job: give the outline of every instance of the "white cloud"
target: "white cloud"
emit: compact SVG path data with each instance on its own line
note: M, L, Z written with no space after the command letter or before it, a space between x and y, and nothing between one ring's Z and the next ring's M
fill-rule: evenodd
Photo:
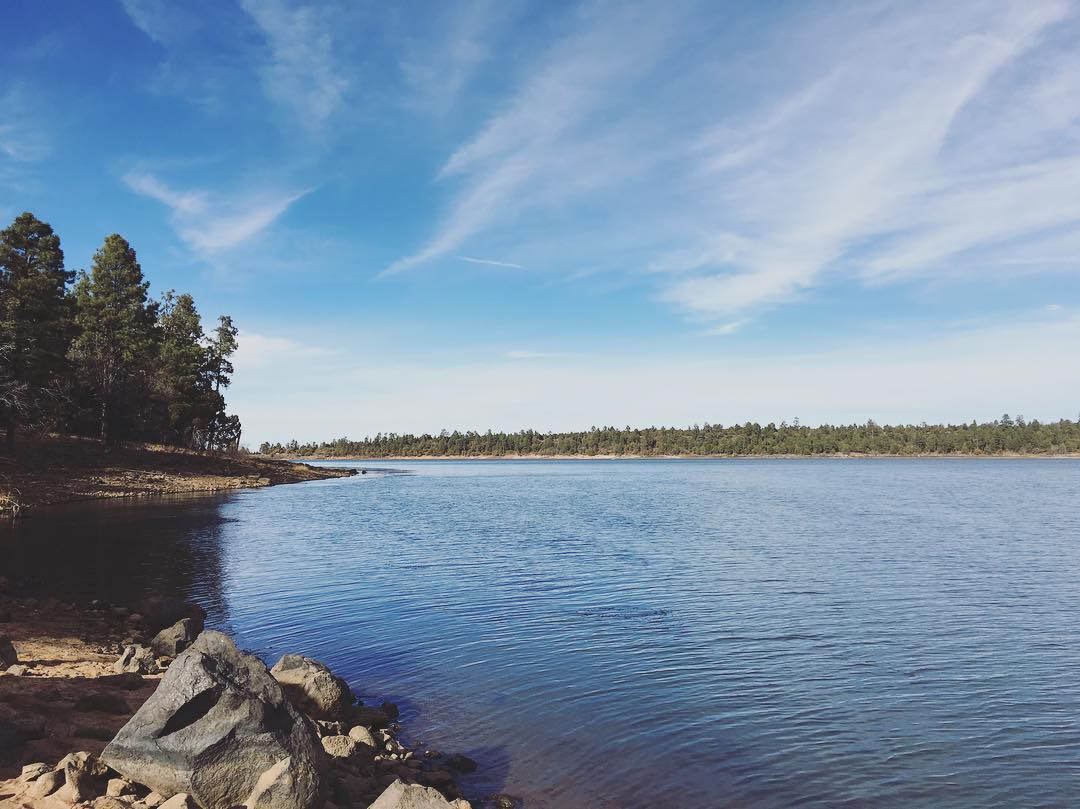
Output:
M287 110L301 126L313 131L320 131L341 107L350 84L346 69L335 59L333 28L334 12L315 6L294 4L280 0L241 0L241 6L259 27L269 50L269 56L262 68L263 83L268 96Z
M707 329L705 333L710 336L726 336L734 333L742 327L746 323L745 319L727 322Z
M239 374L270 369L276 369L299 360L305 362L315 359L335 356L335 352L322 346L312 345L287 337L265 335L243 331L238 334L238 347L234 360L234 366Z
M178 34L185 33L191 29L188 17L181 10L180 6L167 0L121 0L124 9L133 24L151 39L160 44L166 43L176 38Z
M310 191L259 191L233 195L223 195L200 190L175 190L150 173L143 171L132 171L122 177L125 183L132 191L162 203L170 209L170 221L180 238L195 250L203 254L213 254L236 246L248 241L269 227L296 201Z
M523 265L515 263L490 259L486 259L464 256L458 256L458 260L468 263L479 265L518 269L524 269Z

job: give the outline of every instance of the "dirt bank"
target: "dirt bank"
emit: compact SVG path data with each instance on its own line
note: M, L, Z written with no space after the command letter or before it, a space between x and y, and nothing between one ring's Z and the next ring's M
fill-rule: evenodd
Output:
M96 440L62 436L39 436L19 435L14 455L0 455L0 515L17 513L45 505L88 499L219 491L350 476L355 470L318 468L304 464L249 455L227 455L146 444L129 443L106 449Z

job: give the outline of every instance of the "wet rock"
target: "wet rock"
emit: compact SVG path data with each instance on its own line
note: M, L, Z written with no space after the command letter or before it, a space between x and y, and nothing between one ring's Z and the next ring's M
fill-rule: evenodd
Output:
M408 785L397 779L384 790L375 802L370 805L369 809L454 809L453 805L441 794L437 790L419 785Z
M97 692L85 695L76 701L74 706L77 711L94 711L119 716L126 715L129 711L126 701L114 694L106 692Z
M172 625L163 629L155 635L150 644L153 654L159 657L176 657L193 643L201 630L196 622L190 618L183 618Z
M296 712L262 662L253 656L240 652L226 635L214 631L205 632L175 660L154 693L103 751L102 758L121 775L162 795L188 794L204 809L228 809L246 801L265 772L287 758L287 790L282 788L273 806L291 809L313 809L321 804L323 755L309 722Z
M314 719L338 721L347 719L355 698L344 680L336 676L323 664L315 660L297 655L284 655L271 670L271 674L278 680L290 701L298 708Z
M467 774L475 772L478 766L476 762L467 756L460 754L454 754L447 757L444 762L449 768L458 772Z
M5 636L0 636L0 671L4 671L9 667L19 664L19 659L17 653L9 637Z
M353 710L353 720L356 724L373 728L386 728L392 720L380 709L364 707L360 707Z
M151 649L143 645L133 644L125 647L121 656L113 666L114 671L121 673L151 674L158 672L158 667L154 653Z
M71 754L63 759L65 779L69 798L76 803L89 800L102 795L105 791L109 775L108 767L93 753L84 751Z

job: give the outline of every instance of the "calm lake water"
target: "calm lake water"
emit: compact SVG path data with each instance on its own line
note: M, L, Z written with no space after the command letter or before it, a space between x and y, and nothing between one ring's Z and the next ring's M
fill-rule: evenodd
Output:
M322 658L366 697L399 701L409 735L441 750L467 752L484 766L466 785L473 796L500 790L526 798L527 807L1067 807L1080 802L1080 463L1075 461L945 460L425 462L371 464L409 472L278 487L189 502L74 506L40 513L0 538L0 565L72 596L131 600L150 590L180 592L206 605L215 623L271 661L286 651Z

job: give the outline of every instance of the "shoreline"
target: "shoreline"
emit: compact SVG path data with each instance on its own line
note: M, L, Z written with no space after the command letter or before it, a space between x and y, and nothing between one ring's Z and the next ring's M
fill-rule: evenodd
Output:
M42 507L89 500L187 494L203 494L352 476L357 470L313 467L304 463L252 455L229 455L148 444L128 443L106 449L98 441L68 436L20 434L14 455L0 458L0 517L13 517Z
M598 454L594 455L538 454L471 455L345 456L259 456L269 460L290 461L303 463L327 461L355 462L404 461L470 461L573 460L802 460L900 459L1013 460L1047 460L1080 459L1080 453L1003 453L990 454L954 453L889 454L881 453L764 454L706 455L688 455Z
M293 756L307 752L272 788L286 790L268 803L256 801L254 807L312 809L325 803L326 809L360 809L377 800L390 809L484 809L516 806L516 799L494 794L473 803L463 799L459 779L478 767L469 757L437 751L403 739L396 706L388 702L377 705L358 701L348 685L316 660L288 654L273 667L236 647L230 637L203 627L204 610L174 598L151 598L129 607L99 602L79 604L17 588L0 575L0 805L32 809L60 809L91 805L97 809L197 809L196 795L179 800L184 791L160 786L192 776L181 765L182 756L209 744L215 767L227 756L230 778L256 782L254 797L269 772L281 770L281 761L265 772L251 770L268 735L277 733L275 724L253 729L262 701L289 702L292 729L285 742ZM202 704L188 692L204 667L226 693L206 724L185 743L189 747L142 766L124 758L133 738L148 733L143 723L163 710L192 721L186 702ZM231 710L239 721L224 739L242 737L224 754L214 736L229 727ZM156 750L153 735L146 749ZM280 707L273 722L282 722Z

